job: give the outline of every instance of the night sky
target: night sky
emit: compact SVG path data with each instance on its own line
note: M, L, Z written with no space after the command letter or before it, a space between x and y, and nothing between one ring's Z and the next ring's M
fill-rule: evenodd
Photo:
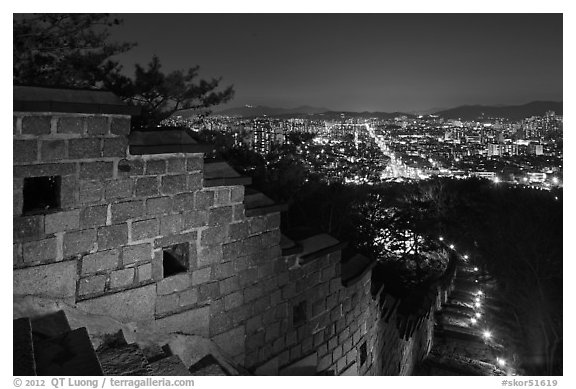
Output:
M226 107L248 104L287 107L309 105L337 110L407 112L446 108L467 104L521 104L536 100L562 100L562 14L334 14L330 15L274 14L123 14L124 25L112 28L112 40L137 42L138 46L119 58L126 71L132 72L134 63L147 63L153 54L158 54L166 71L185 68L198 64L202 77L223 76L223 85L234 84L236 96Z

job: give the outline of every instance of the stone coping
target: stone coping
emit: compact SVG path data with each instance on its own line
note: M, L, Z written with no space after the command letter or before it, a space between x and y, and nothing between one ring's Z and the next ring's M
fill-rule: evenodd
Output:
M53 88L30 86L13 86L13 112L52 112L75 113L100 114L136 115L141 112L139 107L126 105L122 100L111 92L107 91L97 90Z

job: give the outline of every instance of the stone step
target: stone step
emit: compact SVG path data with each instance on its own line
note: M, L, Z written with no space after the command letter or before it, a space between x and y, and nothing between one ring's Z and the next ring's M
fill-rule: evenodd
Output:
M64 311L60 310L52 313L34 318L31 322L34 342L40 342L60 335L72 331Z
M99 376L103 375L102 369L92 345L86 328L82 327L43 341L38 342L34 350L38 375L63 376Z
M209 354L204 357L194 364L189 368L191 375L196 376L226 376L230 375L226 369L220 364L216 358Z
M13 376L32 376L36 375L36 366L34 358L34 348L33 344L31 323L29 318L21 318L13 321Z
M188 376L192 375L187 368L180 358L176 355L173 355L157 360L148 364L151 370L151 375L158 376Z
M99 348L97 352L103 371L105 375L120 376L140 376L153 375L147 360L143 352L137 344L128 344L123 346Z

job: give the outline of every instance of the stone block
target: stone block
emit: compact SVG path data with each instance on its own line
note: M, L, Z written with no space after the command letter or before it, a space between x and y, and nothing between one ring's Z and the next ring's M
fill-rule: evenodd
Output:
M218 282L208 283L200 284L199 291L199 301L203 302L216 300L220 298L221 296L219 289L219 285Z
M190 288L192 284L191 282L191 278L189 273L181 273L169 277L162 280L157 283L157 295L164 295L171 294L175 292L179 292L184 290Z
M102 181L81 181L79 185L79 199L80 203L85 204L97 203L101 201L104 195L104 185Z
M156 315L161 315L178 310L179 307L178 302L178 295L174 294L168 295L161 295L157 296L155 311Z
M31 240L36 240L41 238L44 234L44 215L37 215L33 216L13 217L13 240L18 242L22 241Z
M116 138L104 138L103 140L102 153L103 157L119 157L123 158L127 156L128 139L124 137L120 137Z
M233 220L236 221L241 221L245 219L245 211L244 204L235 204L237 205L233 205Z
M124 178L136 176L144 174L144 162L140 159L121 159L118 163L118 175L120 178Z
M44 162L56 161L61 160L66 158L66 144L64 140L48 140L40 142L40 160Z
M244 239L249 235L249 227L248 223L244 222L239 222L237 223L233 223L229 225L229 237L231 241L234 241Z
M235 292L233 293L228 295L224 297L224 302L225 310L227 311L231 310L240 306L244 303L243 299L243 295L242 292Z
M194 197L195 199L194 193L182 193L173 197L173 205L172 212L183 212L190 211L194 210Z
M63 254L65 258L70 256L89 252L94 250L96 241L96 229L87 229L89 230L72 231L64 233L63 248Z
M281 214L278 212L274 213L272 213L266 216L266 230L271 230L278 229L280 228L281 220Z
M51 116L24 116L22 119L22 134L28 134L37 135L50 134L51 130Z
M222 333L229 330L235 326L233 319L230 314L221 312L217 312L211 311L210 324L210 328L209 328L211 336Z
M155 285L148 285L139 288L135 288L112 294L78 302L77 307L86 313L97 315L105 315L126 323L140 321L152 320L154 316L154 311L156 300Z
M208 215L207 211L192 211L188 212L182 212L183 224L183 229L188 230L205 226L208 224Z
M178 294L178 302L179 306L183 306L181 307L192 305L197 303L198 299L198 293L197 289L188 289L184 291L183 291Z
M218 244L222 244L225 240L226 236L226 229L222 226L218 226L214 227L209 227L201 231L200 241L202 246L213 246Z
M197 267L202 267L220 263L222 259L222 246L216 245L217 246L202 247L199 254L197 258Z
M235 268L233 262L224 262L226 263L221 263L214 266L214 272L215 278L220 279L224 279L232 276L237 274L235 273L237 273Z
M250 268L239 272L239 276L240 284L244 286L251 284L257 281L258 277L258 270L255 268Z
M119 264L119 250L108 250L86 255L82 258L81 273L83 275L112 270L117 268Z
M137 241L145 239L153 238L159 235L159 229L160 223L158 219L147 219L149 220L135 221L131 224L131 237L132 241Z
M97 158L101 156L101 142L99 138L82 138L78 139L69 139L69 153L68 155L70 159L76 159Z
M152 262L152 279L155 281L159 281L163 279L163 254L162 250L154 250Z
M243 326L241 326L228 331L215 336L213 340L216 344L221 350L228 355L233 357L241 354L244 352L245 338L245 331Z
M262 296L262 289L260 285L255 285L253 286L247 287L244 291L244 301L247 303L256 300Z
M220 189L216 189L215 192L215 196L214 205L217 206L222 206L229 205L231 196L230 192L230 188L222 188Z
M108 117L102 116L92 116L85 118L86 122L87 132L88 135L105 135L109 133L110 127Z
M209 336L209 326L210 318L209 307L203 307L189 310L162 318L155 321L155 325L156 331L164 333L181 333L189 335L195 335L207 337Z
M107 214L107 205L100 205L98 206L93 206L87 207L81 210L79 217L79 222L80 228L84 229L86 228L103 226L106 224Z
M70 230L78 229L80 225L80 209L75 210L62 212L50 213L45 215L45 234L51 234L57 232L69 231Z
M125 287L130 285L134 282L135 268L129 268L127 269L123 269L112 272L110 276L110 287L113 288Z
M170 213L172 206L172 199L169 197L157 197L155 198L150 198L146 200L146 211L148 215L159 215L166 214Z
M142 282L147 281L152 279L152 265L151 263L147 263L140 266L138 266L137 270L138 278L138 282Z
M140 177L136 179L135 190L135 196L139 197L143 197L156 196L159 194L159 182L157 177Z
M128 246L124 246L122 249L122 262L124 266L126 266L138 262L146 262L151 260L152 256L152 245L149 243L140 244Z
M160 235L169 235L176 234L180 233L183 229L183 220L182 215L179 214L163 216L160 219Z
M78 294L81 296L90 295L104 292L106 284L106 275L97 275L81 279L78 284Z
M244 200L244 196L245 190L244 186L235 186L231 188L230 198L230 202L233 203L242 203Z
M321 358L320 358L317 369L319 372L327 370L331 365L332 363L332 356L331 354L327 354L327 355Z
M57 132L67 134L84 134L85 122L83 117L59 117L57 124Z
M97 235L98 249L101 250L116 248L127 244L128 240L128 227L126 223L101 227L97 231Z
M38 160L38 145L36 140L13 140L13 163L19 163L34 162Z
M43 163L39 164L20 166L13 166L13 178L31 177L54 176L59 175L61 176L72 175L76 173L76 163Z
M33 295L56 298L71 298L75 297L77 276L76 265L76 261L68 261L13 270L13 295Z
M22 264L23 260L22 255L23 257L22 250L22 244L13 244L13 266L18 266Z
M61 176L60 197L60 205L61 209L68 209L77 206L78 198L78 182L75 176Z
M203 188L203 177L202 173L190 173L187 177L187 189L194 192L199 191Z
M110 128L110 132L115 135L128 135L130 132L130 118L118 117L114 117L111 121Z
M240 287L237 276L233 276L220 281L219 282L219 286L221 294L224 296L234 292L240 290Z
M265 343L265 330L264 332L263 330L250 335L246 335L246 339L245 346L247 351L253 351L258 349L264 345Z
M196 286L202 284L204 284L210 282L211 278L212 271L211 267L205 267L207 268L198 269L192 272L192 285Z
M111 180L106 182L105 187L105 196L107 200L110 200L120 198L127 198L131 197L133 189L133 181L130 179L119 179L117 180Z
M147 160L145 164L145 174L148 175L162 175L166 173L166 161L162 159L153 159L151 160Z
M113 176L113 162L108 162L99 161L95 162L80 162L80 179L91 180L111 179Z
M29 263L51 261L56 259L57 249L57 242L56 238L50 238L42 240L24 243L22 247L23 247L22 258L25 263Z
M214 192L212 191L199 191L195 193L195 206L197 210L206 210L214 205Z
M223 207L213 208L208 211L208 226L227 225L232 222L232 218L233 212L232 207L228 206L229 207Z
M186 172L186 159L184 158L171 158L167 160L167 172L170 173L181 173Z
M132 200L113 204L111 206L112 223L120 223L128 220L142 217L145 213L144 202L143 200Z
M183 174L178 175L168 175L162 176L161 181L161 194L175 194L185 192L187 191L187 186L186 182L187 176Z
M187 171L201 171L203 170L204 162L202 154L197 156L193 156L186 159L186 167Z
M194 231L191 232L175 235L168 236L156 239L155 239L154 243L154 247L158 248L161 247L166 247L181 243L185 243L186 242L191 243L190 252L195 251L194 243L196 240L197 233Z

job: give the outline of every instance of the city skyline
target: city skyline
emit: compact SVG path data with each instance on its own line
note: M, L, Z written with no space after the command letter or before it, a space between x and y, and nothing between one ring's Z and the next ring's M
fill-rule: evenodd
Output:
M406 112L439 110L464 105L512 105L541 100L562 101L562 14L556 14L221 14L131 14L118 16L125 22L111 30L113 40L139 43L135 48L117 57L127 73L131 74L135 63L146 64L154 53L159 56L166 72L199 64L201 78L222 77L222 85L234 85L236 94L234 99L221 108L249 105L263 105L290 108L303 105L326 107L333 110Z

